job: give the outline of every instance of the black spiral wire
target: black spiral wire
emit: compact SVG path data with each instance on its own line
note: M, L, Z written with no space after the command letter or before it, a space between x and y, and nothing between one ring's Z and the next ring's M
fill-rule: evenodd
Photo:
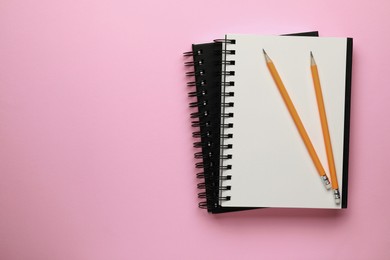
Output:
M222 77L234 75L234 71L227 71L223 69L225 64L229 65L233 65L235 61L229 60L222 63L222 55L236 55L234 50L222 51L222 43L216 40L214 44L216 49L211 53L214 57L210 58L210 54L205 50L193 47L193 51L184 53L184 57L192 57L192 61L185 62L185 66L192 67L194 71L186 72L186 75L189 79L187 86L192 89L187 95L196 100L189 104L190 108L197 109L197 111L191 113L189 118L194 119L190 124L197 129L191 135L198 140L194 144L195 149L200 147L201 151L194 154L195 158L201 160L195 164L195 168L204 170L196 174L196 178L200 180L196 187L201 190L198 194L198 198L206 200L200 202L198 206L211 212L218 208L222 200L230 200L230 196L221 196L219 192L229 190L232 186L225 186L221 185L221 181L230 180L232 176L228 175L220 176L220 170L227 170L231 169L231 165L220 166L220 160L225 161L232 158L232 154L225 154L220 156L216 155L222 149L232 149L232 144L221 145L222 139L228 139L233 137L232 133L220 135L220 127L225 128L233 128L233 123L223 124L219 123L220 118L230 118L234 116L233 113L220 113L221 107L234 107L234 102L221 102L220 99L234 96L234 92L230 91L220 91L221 86L225 88L234 86L234 82L221 81ZM214 88L213 92L218 94L218 96L209 101L208 93L208 88ZM217 70L218 73L211 75L207 75L208 72L206 68ZM218 60L218 66L213 65L214 60ZM215 102L209 105L210 101Z
M236 40L232 39L228 39L218 39L213 41L217 43L222 43L221 52L218 54L222 56L221 63L222 67L221 72L221 106L222 110L220 115L221 119L220 128L221 126L220 139L220 160L219 169L221 173L218 179L219 184L221 188L219 190L219 201L224 200L228 201L232 198L226 195L222 196L222 191L226 191L231 189L231 185L225 185L224 181L229 180L233 177L225 172L232 169L232 165L227 161L232 159L233 155L229 153L229 149L233 149L233 145L228 143L229 139L233 138L233 133L225 133L225 130L233 128L234 124L230 122L225 122L226 118L234 118L234 113L225 111L226 108L234 107L234 102L231 101L234 96L234 91L230 91L234 85L234 81L227 81L227 77L236 75L234 70L227 70L227 66L231 65L235 65L234 55L236 54L236 50L227 49L227 46L236 44Z
M186 72L186 76L191 79L187 83L188 88L189 87L193 89L188 93L188 98L195 98L195 101L189 103L190 108L197 109L197 111L190 114L190 118L194 119L191 123L192 128L193 127L197 129L191 135L198 140L192 145L196 148L200 148L202 152L196 152L194 155L195 158L201 161L194 164L197 169L202 169L203 171L197 173L196 178L200 180L196 187L202 191L198 193L198 198L205 199L207 200L199 203L199 207L203 208L207 208L208 202L211 198L209 183L209 170L213 165L211 159L212 155L211 148L213 144L212 139L211 122L208 121L209 112L207 109L208 102L207 95L207 91L206 72L204 66L204 57L202 49L198 50L184 53L184 57L192 57L193 61L188 61L183 64L188 67L192 67L194 71Z

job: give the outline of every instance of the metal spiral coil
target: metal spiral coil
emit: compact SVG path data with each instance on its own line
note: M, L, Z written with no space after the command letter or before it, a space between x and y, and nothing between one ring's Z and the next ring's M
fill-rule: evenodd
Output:
M207 117L209 112L207 110L203 112L194 112L190 114L190 117L193 118L202 118Z
M229 123L227 124L221 124L221 128L233 128L233 123ZM223 136L223 135L224 134L220 135Z
M205 74L205 70L201 69L203 70L196 71L186 72L186 76L203 76Z
M210 158L213 154L210 152L206 154L202 152L198 152L194 154L194 158L199 159Z
M186 61L184 65L193 69L184 74L190 79L187 83L187 86L194 89L188 92L188 98L194 99L188 104L191 109L198 109L190 114L190 118L195 120L191 122L191 126L197 128L191 135L199 141L194 142L193 146L202 150L193 154L194 158L200 160L194 164L196 169L203 169L203 171L196 173L196 178L200 180L196 187L201 190L198 194L198 198L206 200L200 202L198 206L213 212L213 210L219 207L221 201L228 201L232 197L220 194L231 189L231 185L221 185L220 181L226 181L231 180L231 175L225 174L220 177L220 171L226 171L232 168L231 164L219 165L221 160L225 162L232 158L232 154L228 154L214 155L212 151L218 152L232 148L232 144L223 144L221 140L234 138L232 133L219 133L219 130L233 128L233 123L229 122L225 123L218 123L215 118L233 118L234 114L230 112L215 111L216 106L215 100L222 109L234 107L234 103L227 99L234 97L233 87L235 82L220 79L235 75L235 71L231 70L225 70L226 66L235 65L234 55L236 54L236 50L222 50L222 44L235 44L237 41L230 39L216 39L214 46L216 46L213 51L199 47L193 47L193 51L182 53L186 57L192 57L192 61ZM218 93L222 99L220 103L215 95L209 100L215 102L210 105L208 98L208 86L211 93ZM211 68L218 65L222 67L222 70L207 71L206 68ZM218 87L219 84L223 88L229 91L216 91L211 89L214 87ZM210 55L218 55L214 60ZM208 109L212 106L213 110ZM223 55L225 59L221 59ZM210 56L212 60L208 60ZM226 59L228 55L230 58Z
M205 132L207 133L203 133L200 131L195 131L197 132L193 132L192 135L195 138L203 138L207 137L211 138L212 136L211 132L209 131Z
M234 107L234 102L229 102L225 103L221 103L221 106L224 107Z
M202 90L200 91L189 92L188 94L188 97L199 97L204 96L208 93L207 92L206 90Z
M230 134L221 134L221 138L225 138L225 139L229 138L233 138L233 134L229 133Z
M192 127L210 127L211 125L212 124L208 121L205 122L201 121L192 121L191 124Z
M222 65L235 65L235 61L233 60L225 60L227 61L222 61ZM222 73L227 73L225 72L224 72Z
M236 44L236 40L232 39L223 39L218 39L213 42L221 42L222 44L221 56L223 57L221 63L222 67L221 78L222 76L221 89L221 121L220 125L221 129L220 138L221 141L220 146L221 149L219 169L221 173L218 179L220 187L218 197L218 202L231 200L231 197L226 195L226 191L230 191L231 187L228 182L224 182L232 179L230 174L226 174L228 170L232 170L232 166L229 162L234 156L227 151L233 148L233 144L229 143L229 140L233 138L231 131L234 126L231 120L235 115L228 109L234 107L234 102L232 102L232 98L234 98L234 92L230 91L232 86L234 86L234 80L232 80L231 76L235 76L235 72L232 68L232 65L235 65L234 55L236 55L236 50L226 47L231 44Z
M222 92L221 95L227 97L225 96L230 97L234 96L234 92Z
M187 86L190 87L197 86L195 87L204 86L206 85L206 81L204 80L203 80L199 82L187 82Z
M218 43L232 44L236 44L236 40L234 39L215 39L214 42L216 43L220 42Z
M196 107L205 106L207 105L207 101L205 100L202 101L192 102L188 105L191 107Z
M226 75L231 76L235 75L235 71L225 71L221 72L221 75L225 76Z
M221 82L221 85L222 87L227 86L234 86L234 81L230 81L228 82Z
M211 194L206 190L211 187L206 186L206 179L208 180L211 176L207 173L212 165L211 158L211 152L207 152L213 145L211 137L212 137L210 129L212 124L207 119L209 115L209 111L207 109L208 102L207 97L207 92L206 88L207 84L205 77L206 72L204 67L203 50L196 50L198 51L186 52L182 55L186 57L192 57L193 61L184 62L184 65L188 67L193 67L193 71L186 72L186 76L193 79L187 83L187 87L194 87L197 89L188 93L188 98L195 98L195 101L189 103L190 108L198 108L198 111L190 113L190 118L199 120L190 122L192 127L199 128L191 134L195 138L200 138L200 141L194 142L194 147L202 150L194 154L194 159L200 159L201 161L195 163L195 168L206 170L196 174L196 178L202 180L197 186L197 188L203 191L198 193L198 197L207 200L201 202L202 207L207 208L207 203L210 199Z
M235 55L236 53L236 51L234 50L217 50L216 49L215 54L220 55L228 54L231 55Z

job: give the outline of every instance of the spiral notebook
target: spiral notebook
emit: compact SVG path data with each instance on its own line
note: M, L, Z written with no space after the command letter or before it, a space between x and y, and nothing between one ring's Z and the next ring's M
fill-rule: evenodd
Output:
M195 164L199 171L196 176L199 180L198 189L202 190L198 195L198 197L205 200L199 203L199 208L205 208L212 213L220 213L232 211L252 209L248 207L221 207L219 202L225 198L219 196L220 189L227 189L219 185L220 183L219 169L220 149L220 131L221 81L222 61L222 43L214 42L216 43L196 44L192 44L192 52L185 53L185 56L191 56L194 61L185 63L188 66L193 66L193 71L186 74L191 78L196 78L188 83L188 86L195 88L189 93L189 97L196 100L189 105L198 109L198 111L191 114L191 118L195 118L191 125L198 130L193 133L193 137L198 139L193 145L202 151L195 153L195 157L201 161ZM305 32L291 35L304 36L318 36L318 32ZM231 138L231 135L226 135L222 138ZM227 155L221 158L229 159Z
M282 37L227 34L222 41L221 112L220 134L221 138L220 151L220 177L218 202L221 207L270 207L293 208L324 208L335 209L347 207L350 100L352 57L352 38L301 37L289 36ZM328 170L328 165L317 104L310 71L310 51L314 53L319 70L338 180L341 194L341 204L336 204L331 192L324 188L302 140L267 67L263 52L263 48L273 61L305 126L324 168Z

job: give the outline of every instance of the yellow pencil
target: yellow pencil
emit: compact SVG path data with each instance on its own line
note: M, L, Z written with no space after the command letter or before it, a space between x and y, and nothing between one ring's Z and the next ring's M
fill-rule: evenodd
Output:
M263 51L267 66L275 82L284 101L293 120L304 143L314 164L317 171L320 176L322 181L326 188L326 189L330 189L331 186L329 180L321 163L316 152L308 135L301 120L287 91L272 61L263 48Z
M318 71L316 63L313 56L312 52L310 52L311 58L311 71L315 90L318 108L320 116L321 123L323 135L326 151L327 156L330 175L332 187L334 194L335 201L338 205L340 202L340 195L337 178L331 141L330 136L328 124L322 92Z

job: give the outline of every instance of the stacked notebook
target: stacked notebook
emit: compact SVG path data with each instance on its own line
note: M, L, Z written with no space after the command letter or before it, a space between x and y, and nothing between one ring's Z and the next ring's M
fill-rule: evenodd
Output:
M227 34L222 39L209 43L192 45L192 51L183 54L189 59L185 64L193 69L186 75L191 78L187 84L190 88L192 126L196 128L192 135L196 140L193 145L200 150L194 155L198 160L195 167L199 169L197 175L200 201L199 206L213 213L219 213L265 207L292 208L317 208L338 209L347 207L349 132L352 56L352 38L318 37L317 31L292 35L276 36L243 35Z

